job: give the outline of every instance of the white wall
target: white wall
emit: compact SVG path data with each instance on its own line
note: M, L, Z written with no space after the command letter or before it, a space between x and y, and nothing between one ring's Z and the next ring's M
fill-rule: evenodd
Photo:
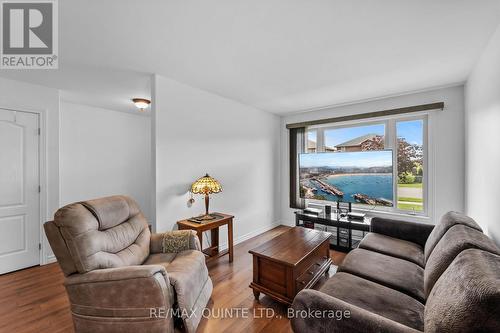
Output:
M500 245L500 211L497 206L500 195L500 175L499 171L500 157L500 26L492 38L468 79L466 86L466 179L466 201L467 213L476 220L489 235L494 239L496 243Z
M41 143L45 145L45 153L41 157L41 162L44 167L40 179L44 196L42 198L42 210L41 223L52 219L54 213L59 207L59 91L54 89L22 82L0 78L0 107L16 110L25 111L36 111L41 113L41 122L44 129L41 134ZM45 236L42 236L42 263L45 263L45 259L51 251Z
M210 203L211 211L218 211L235 215L234 228L235 239L240 240L257 234L274 226L279 221L279 153L280 155L279 117L198 89L187 86L161 76L154 76L153 94L153 116L155 120L156 185L156 226L158 231L173 230L179 220L204 213L204 204L202 196L195 196L196 202L191 208L187 206L189 188L193 181L207 172L220 181L223 187L223 192L212 196ZM221 230L221 242L225 242L225 230Z
M429 116L429 129L431 140L429 147L429 161L430 165L429 176L434 179L434 187L429 189L431 198L429 213L429 218L424 220L433 223L449 210L464 211L464 179L465 175L464 166L464 98L463 85L447 88L417 93L387 98L365 102L329 108L317 111L292 115L282 118L281 131L283 146L281 150L281 218L284 223L290 224L294 223L293 210L289 208L289 174L288 131L285 127L286 123L290 123L377 111L409 106L443 101L445 105L444 111L430 111ZM410 220L415 219L408 216L398 216Z
M83 200L118 194L128 195L134 198L138 203L147 217L151 217L150 206L150 162L151 152L150 135L151 127L150 118L145 116L103 109L83 105L61 102L61 193L60 202L61 206L70 203Z

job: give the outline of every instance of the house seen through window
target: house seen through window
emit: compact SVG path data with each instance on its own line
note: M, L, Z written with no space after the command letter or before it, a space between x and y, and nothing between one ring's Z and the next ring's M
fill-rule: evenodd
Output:
M375 124L375 125L348 127L336 129L325 130L325 151L342 152L351 152L371 150L383 150L384 148L385 124Z

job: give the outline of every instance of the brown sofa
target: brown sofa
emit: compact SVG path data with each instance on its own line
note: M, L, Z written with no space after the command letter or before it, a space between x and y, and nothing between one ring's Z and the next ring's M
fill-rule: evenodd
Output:
M212 291L212 285L198 239L194 232L184 235L183 247L176 248L169 245L171 253L163 253L163 236L159 234L151 234L146 220L135 201L125 196L114 196L67 205L58 210L53 221L47 222L44 226L47 237L60 266L66 277L65 286L70 300L75 332L105 332L174 332L174 320L189 333L195 332Z
M448 212L436 226L425 224L377 218L372 219L371 232L362 241L358 248L348 254L336 273L318 290L303 290L295 298L293 304L292 327L295 333L310 332L500 332L500 250L483 232L474 220L457 212Z

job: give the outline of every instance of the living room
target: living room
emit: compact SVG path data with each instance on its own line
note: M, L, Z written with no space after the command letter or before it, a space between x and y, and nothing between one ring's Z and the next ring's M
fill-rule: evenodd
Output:
M1 2L0 134L0 332L337 332L500 332L500 215L493 201L500 196L499 151L495 144L500 138L500 2L494 0L413 2L274 1L170 2L44 0L33 2L6 0Z

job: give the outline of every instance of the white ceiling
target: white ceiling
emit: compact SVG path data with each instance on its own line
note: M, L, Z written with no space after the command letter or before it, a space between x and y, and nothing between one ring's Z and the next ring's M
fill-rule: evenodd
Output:
M157 73L198 88L269 111L280 114L451 84L464 81L500 21L500 0L314 0L249 0L191 1L59 0L60 70L29 71L0 70L0 76L61 88L63 99L123 111L135 111L130 99L134 97L150 97L150 73Z

